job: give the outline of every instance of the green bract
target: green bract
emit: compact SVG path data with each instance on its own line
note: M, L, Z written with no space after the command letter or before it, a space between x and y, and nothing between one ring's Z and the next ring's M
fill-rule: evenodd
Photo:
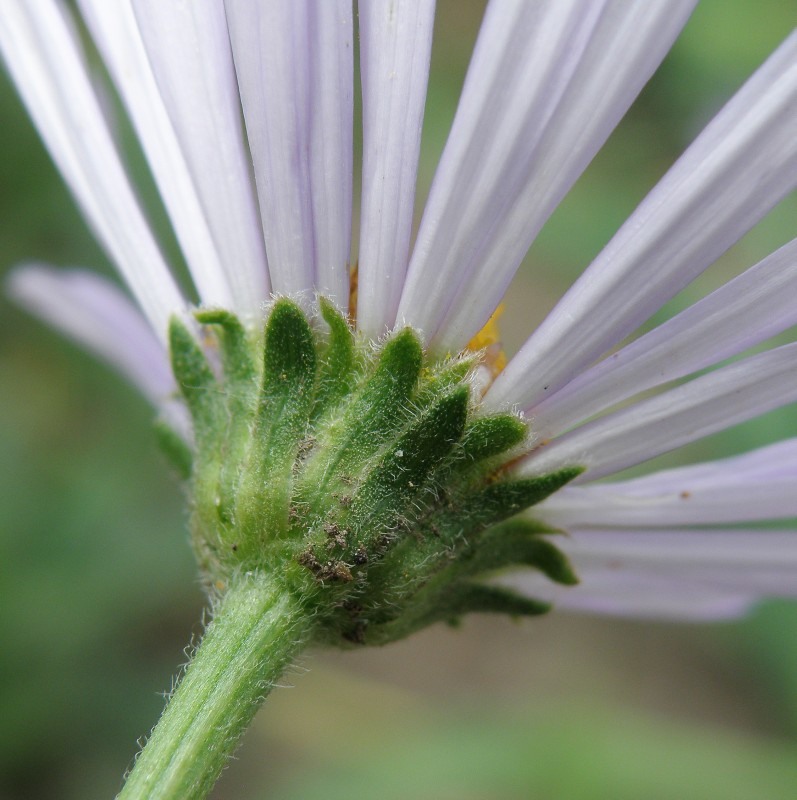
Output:
M469 380L479 355L470 353L440 361L429 358L411 328L400 330L378 345L358 338L332 304L321 299L319 317L309 319L296 303L284 298L273 303L263 332L252 333L227 311L206 310L196 313L206 347L177 318L172 321L170 335L173 370L194 422L194 446L192 455L165 429L161 438L192 487L192 537L208 585L221 591L243 573L261 571L271 576L316 619L316 639L337 644L388 642L441 619L453 621L470 610L529 615L546 611L547 605L481 582L486 573L512 564L535 567L560 584L577 582L564 556L541 533L551 533L515 515L563 486L581 471L574 468L531 479L511 479L504 470L528 437L526 425L513 414L482 415ZM219 366L210 364L205 352L218 353Z

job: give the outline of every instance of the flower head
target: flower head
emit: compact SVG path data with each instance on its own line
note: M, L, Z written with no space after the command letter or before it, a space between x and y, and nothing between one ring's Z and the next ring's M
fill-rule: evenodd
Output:
M703 373L796 324L797 244L790 243L668 322L621 346L657 310L705 269L797 185L797 40L792 34L696 139L506 366L480 371L468 346L490 320L530 244L659 64L691 12L694 0L651 0L646 3L490 0L456 114L413 244L414 196L435 7L429 0L361 1L358 24L363 118L362 186L355 293L351 286L355 22L350 1L162 3L150 0L76 2L137 133L190 272L197 303L182 294L139 207L65 8L56 0L10 0L0 21L0 50L51 154L139 306L92 274L29 266L14 274L10 290L23 303L121 368L162 413L177 449L192 441L200 554L216 569L238 540L218 521L225 489L245 491L260 517L280 512L273 529L294 530L290 514L308 506L318 523L293 560L323 583L348 583L358 558L389 559L420 576L433 550L405 562L393 541L435 537L437 523L481 540L458 555L477 561L474 573L519 562L538 568L512 580L536 596L549 592L539 573L570 585L572 575L550 540L569 556L582 584L556 591L560 605L602 611L695 617L735 614L760 597L797 591L797 531L757 529L762 522L794 517L795 444L792 440L731 459L608 484L594 481L797 399L797 344L774 347ZM332 475L355 482L353 509L331 511L312 491ZM256 464L284 462L278 476L255 471L252 487L218 453L252 460L251 431L262 434ZM464 469L461 455L478 428L491 431L476 474ZM234 383L244 372L279 401L280 414L262 414L263 398ZM501 510L460 531L469 496ZM510 600L495 591L442 609L450 615ZM239 390L223 409L212 400L220 374ZM420 496L399 461L407 455L426 492ZM338 392L339 415L327 417L327 390ZM389 366L391 378L380 395L372 386ZM384 583L382 601L396 603L398 588ZM279 372L268 372L292 347L294 355ZM404 373L412 378L400 398L395 387ZM361 498L370 497L369 516L357 516ZM568 537L540 537L553 528L570 532ZM250 356L265 350L265 368Z

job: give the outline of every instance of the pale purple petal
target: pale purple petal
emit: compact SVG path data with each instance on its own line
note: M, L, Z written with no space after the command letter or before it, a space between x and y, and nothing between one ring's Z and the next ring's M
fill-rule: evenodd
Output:
M797 184L797 35L795 31L741 89L658 184L495 381L486 398L491 405L516 404L528 409L561 387L637 327L734 243Z
M633 4L618 0L604 2L492 0L486 13L449 140L438 168L418 235L397 317L418 327L438 351L459 350L486 323L539 229L605 140L666 53L695 3L691 0L673 3L668 0Z
M358 328L375 339L393 326L407 266L412 228L416 178L430 58L435 2L430 0L367 0L359 3L360 57L363 97L363 178L359 257L357 318Z
M614 569L589 569L583 576L583 583L575 587L552 585L544 576L534 573L515 573L501 579L499 583L531 597L553 603L555 610L636 619L683 622L703 622L731 620L746 615L760 598L743 592L696 585L675 576L653 576L643 570L629 573Z
M353 152L353 30L351 1L339 0L264 0L256 4L243 0L225 0L236 70L253 160L273 291L292 294L316 290L332 298L342 309L348 306L348 266L351 232Z
M797 439L793 438L735 457L662 471L627 481L580 486L567 486L533 508L530 515L554 526L568 529L576 527L670 527L680 525L710 525L792 518L797 516Z
M659 531L640 529L625 531L603 530L571 530L569 536L557 541L571 560L576 570L636 570L653 575L677 577L684 582L766 596L797 596L797 530L720 530L686 529Z
M268 267L241 117L241 109L223 5L219 2L182 3L153 0L133 0L133 8L160 94L187 162L216 256L213 263L196 270L202 302L208 305L225 306L254 319L262 317L262 306L269 294ZM217 295L219 281L226 285L226 293ZM103 0L92 0L97 6L105 4Z
M184 308L185 304L144 218L115 148L70 25L64 17L62 7L51 0L7 0L0 15L0 49L18 89L50 153L74 195L94 232L116 265L158 335L165 341L169 317Z
M566 553L581 581L577 587L552 587L534 573L513 573L501 581L534 596L553 600L559 607L601 613L680 619L705 619L737 616L747 610L753 602L770 597L797 597L797 530L706 530L702 529L656 530L640 529L623 531L605 530L572 530L568 536L557 537L554 543Z
M532 419L535 432L541 439L551 438L617 403L645 390L684 376L728 358L773 336L797 323L797 241L796 239L707 297L581 374L561 389L527 412Z
M191 176L150 67L130 3L126 0L113 4L100 0L79 0L80 9L125 104L147 159L201 299L232 308L232 295Z
M518 464L517 469L523 474L541 474L569 464L583 465L588 471L576 481L598 479L791 402L797 401L797 342L736 362L654 397L642 401L586 424L548 443L544 443Z
M9 276L6 287L12 299L98 356L116 369L139 390L182 436L189 438L190 425L185 407L175 400L177 390L164 344L158 339L147 321L127 296L109 281L91 272L82 270L58 270L37 263L16 268Z

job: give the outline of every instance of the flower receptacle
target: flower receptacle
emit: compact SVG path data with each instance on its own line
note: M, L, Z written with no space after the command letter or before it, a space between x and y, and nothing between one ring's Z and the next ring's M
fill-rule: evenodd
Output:
M524 421L511 414L483 414L470 383L478 353L438 361L425 354L419 336L410 328L399 330L377 346L357 336L333 305L321 299L318 316L308 316L295 302L284 298L273 302L263 332L248 332L229 311L202 310L195 317L205 328L203 345L182 321L172 320L170 339L173 370L194 425L194 445L190 471L193 540L208 586L225 586L241 572L263 571L285 586L317 620L317 638L330 643L384 643L438 620L453 620L470 611L501 611L516 615L542 613L548 606L479 581L487 572L514 564L532 565L563 584L576 581L568 564L538 525L510 519L577 476L577 467L530 479L512 478L505 469L529 435ZM188 461L171 436L161 436L186 473Z

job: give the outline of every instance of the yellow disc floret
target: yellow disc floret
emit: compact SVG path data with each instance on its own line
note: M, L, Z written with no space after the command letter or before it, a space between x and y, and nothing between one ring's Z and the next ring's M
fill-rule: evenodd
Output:
M484 326L469 342L466 349L473 352L483 351L483 365L487 367L494 378L503 370L507 362L507 358L502 346L498 320L504 314L505 306L501 302Z

